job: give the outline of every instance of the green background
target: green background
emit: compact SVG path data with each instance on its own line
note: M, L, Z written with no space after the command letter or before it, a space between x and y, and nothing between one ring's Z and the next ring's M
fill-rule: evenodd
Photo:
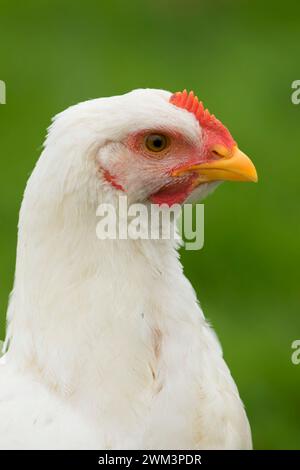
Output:
M205 312L221 339L225 355L246 406L252 428L255 447L259 449L300 448L300 367L291 363L291 341L300 339L299 290L300 242L299 204L300 198L300 164L299 141L300 107L291 103L291 83L300 77L300 1L169 1L164 0L140 1L32 1L21 2L0 0L0 78L7 83L7 104L0 107L0 224L0 338L4 338L7 298L13 282L18 212L26 181L39 155L46 128L52 116L71 104L91 98L122 93L138 87L164 88L174 91L186 88L193 89L209 108L229 127L240 146L255 162L259 175L259 184L224 183L205 203L205 247L200 252L183 252L182 257L186 273L195 286Z

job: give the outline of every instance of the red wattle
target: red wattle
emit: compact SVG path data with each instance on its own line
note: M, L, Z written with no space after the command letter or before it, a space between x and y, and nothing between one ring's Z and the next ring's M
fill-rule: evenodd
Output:
M155 204L161 205L166 203L169 207L175 204L181 204L185 201L192 191L194 187L193 182L195 177L194 175L189 178L182 181L171 184L164 187L156 193L150 196L150 201Z

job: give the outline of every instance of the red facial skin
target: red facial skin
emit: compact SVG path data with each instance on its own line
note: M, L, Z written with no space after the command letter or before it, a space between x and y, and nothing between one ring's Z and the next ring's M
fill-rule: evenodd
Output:
M103 176L105 180L111 184L114 188L118 190L125 191L122 185L120 185L117 181L116 177L110 174L111 173L107 170L104 170L103 172Z
M212 150L216 144L222 145L232 149L233 144L233 140L229 139L227 134L220 133L218 129L208 128L202 130L202 136L198 143L189 141L185 136L178 132L174 132L165 129L145 130L129 135L124 144L131 152L136 162L135 166L140 165L140 176L145 178L145 184L147 187L147 177L146 172L150 173L148 179L154 178L162 183L160 189L153 192L148 198L152 202L156 204L166 204L170 206L174 204L182 204L188 197L195 188L199 180L199 176L197 173L189 172L181 176L172 176L174 171L181 169L188 168L196 164L203 163L215 160L219 158ZM169 145L166 149L160 152L152 152L147 149L145 145L145 137L153 133L163 134L168 137ZM107 169L103 173L104 178L115 188L127 192L126 182L120 177L122 168L121 161L117 168L112 175Z
M172 131L165 129L160 129L156 130L146 130L130 135L126 141L126 145L132 152L149 161L159 179L165 175L166 181L159 190L149 196L149 200L157 205L166 204L170 206L177 203L182 204L194 188L197 175L192 173L179 177L172 176L173 171L184 164L189 165L199 160L199 150L198 145L188 140L184 135L177 131ZM145 140L146 136L153 133L166 135L169 141L169 146L164 150L160 152L152 152L147 149L145 145Z
M177 170L190 167L196 164L204 163L220 159L213 149L217 145L221 145L231 150L235 143L228 130L220 125L215 126L215 122L209 122L207 127L202 129L202 139L200 139L198 144L188 142L184 136L177 132L173 134L169 137L171 142L170 146L166 153L151 155L151 158L164 160L161 164L161 171L171 176L172 180L165 185L157 192L153 194L149 197L150 201L156 204L166 204L170 206L174 204L182 204L188 197L199 183L199 175L195 172L188 172L183 176L175 177L171 175ZM140 144L140 140L144 141L145 135L145 131L139 135L131 136L133 145L132 150L138 152L148 158L149 157Z
M227 128L204 108L191 91L188 95L186 91L173 95L170 100L172 104L194 114L199 123L199 142L193 142L180 132L168 129L147 129L130 135L123 143L132 154L132 160L129 164L133 171L137 171L140 176L140 182L141 186L150 190L150 195L147 196L150 201L156 204L166 204L170 206L177 203L182 204L200 182L198 173L189 171L189 167L219 159L220 155L215 151L216 145L221 145L230 151L236 144ZM113 171L112 175L108 170L104 170L104 178L117 189L124 191L130 190L126 180L126 162L120 164ZM145 144L145 137L150 134L164 134L168 139L169 145L162 151L158 152L150 151ZM174 176L175 170L188 170L183 176ZM151 182L154 189L151 194Z

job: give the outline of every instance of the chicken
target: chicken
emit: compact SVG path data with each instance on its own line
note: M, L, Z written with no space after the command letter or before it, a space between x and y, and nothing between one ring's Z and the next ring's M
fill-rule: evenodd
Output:
M91 100L71 107L57 116L50 128L42 154L27 184L20 213L15 281L9 304L7 335L0 367L0 448L9 449L248 449L252 446L249 424L235 384L222 356L222 351L216 336L204 317L191 284L184 276L177 252L177 241L171 239L147 240L98 239L96 235L97 207L106 202L117 208L119 195L126 195L130 203L166 205L182 204L194 196L202 198L224 180L257 181L255 166L239 149L226 127L205 109L192 92L171 93L163 90L139 89L121 96Z

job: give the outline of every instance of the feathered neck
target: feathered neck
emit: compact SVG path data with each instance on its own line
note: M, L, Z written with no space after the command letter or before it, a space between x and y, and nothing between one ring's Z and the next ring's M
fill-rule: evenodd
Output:
M132 343L129 349L139 353L143 342L157 320L154 315L149 317L148 332L137 329L137 319L154 309L156 294L167 274L181 269L177 261L177 252L171 240L99 240L96 235L96 204L90 204L87 199L84 207L77 205L77 200L70 195L58 204L48 204L48 199L32 197L32 181L26 191L20 215L15 283L9 307L7 343L9 347L8 358L24 368L30 369L41 376L45 382L62 393L72 394L79 386L79 378L85 375L90 366L90 377L99 368L103 367L104 356L126 352L128 340ZM112 352L112 344L118 345L117 350Z
M34 174L27 187L20 215L15 283L9 306L6 362L29 374L42 383L50 393L67 402L79 412L102 428L117 430L123 437L135 432L140 433L153 401L167 379L172 374L176 383L178 379L178 366L182 361L182 351L194 357L192 342L198 354L202 351L201 341L205 352L210 338L192 288L183 275L174 240L99 240L96 236L97 217L95 199L77 192L68 194L61 200L49 198L51 190ZM179 380L185 391L178 394L191 402L190 391L184 388L191 380L187 377ZM191 344L187 345L186 338L190 338Z

